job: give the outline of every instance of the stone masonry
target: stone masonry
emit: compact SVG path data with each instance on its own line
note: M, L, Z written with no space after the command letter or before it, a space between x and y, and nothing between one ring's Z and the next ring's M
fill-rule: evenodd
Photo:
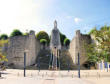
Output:
M36 59L37 55L40 50L40 44L38 40L36 39L34 31L30 31L29 35L23 36L18 36L10 37L9 42L8 48L7 51L8 65L13 64L14 66L14 68L23 68L24 66L24 52L26 52L26 66L31 66L29 65L35 64Z
M70 44L70 48L69 51L75 65L76 64L78 63L78 52L80 55L80 63L81 65L85 63L84 62L88 61L87 60L86 51L84 46L84 42L89 43L91 42L91 38L90 35L84 35L80 33L80 30L77 30L76 33L75 37L73 38Z
M29 35L22 36L18 36L10 37L9 39L9 43L5 48L4 46L4 50L7 52L8 64L9 65L13 65L15 69L16 68L23 68L24 66L24 52L26 52L26 66L28 66L32 65L36 63L36 59L41 49L41 46L39 42L36 38L35 36L35 32L34 31L30 31ZM78 52L80 55L80 62L82 66L87 60L86 51L84 47L84 42L88 43L92 42L91 36L89 35L85 35L80 33L80 30L77 30L76 33L75 37L72 40L70 44L70 45L69 49L66 49L70 55L71 59L72 57L73 63L73 64L77 64L78 62ZM63 51L62 50L60 40L59 30L57 28L57 23L55 20L54 25L54 30L53 28L51 38L50 45L50 49L49 49L52 53L52 54L56 56L56 58L60 57L59 56L59 54L54 54L59 50ZM56 59L52 58L56 61L55 62L55 64L53 60L53 64L54 63L56 67L57 65L57 59L55 60ZM47 47L49 47L48 45ZM45 49L47 49L46 47Z

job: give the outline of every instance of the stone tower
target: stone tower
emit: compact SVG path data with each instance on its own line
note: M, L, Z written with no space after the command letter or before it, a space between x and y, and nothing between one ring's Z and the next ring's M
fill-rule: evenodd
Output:
M54 23L54 27L51 33L51 37L50 46L51 51L52 65L52 69L56 70L58 67L58 63L57 65L59 56L59 51L61 48L60 37L60 33L57 27L57 21L55 19Z
M11 37L9 38L9 42L7 50L7 53L8 65L13 65L14 68L23 68L24 66L24 51L26 54L26 66L29 66L35 64L36 62L37 55L40 50L40 44L36 38L35 36L35 32L31 30L29 34L27 35L21 36L17 36Z
M80 30L77 30L76 33L75 37L73 38L70 44L70 48L69 51L74 63L74 64L78 64L78 52L80 55L80 64L82 65L87 61L86 50L84 46L85 46L84 43L85 41L87 44L91 43L91 39L90 35L85 35L81 33L80 34Z
M54 28L51 33L51 37L50 46L51 49L56 48L57 49L61 49L60 37L60 33L57 27L57 21L55 19L54 24Z

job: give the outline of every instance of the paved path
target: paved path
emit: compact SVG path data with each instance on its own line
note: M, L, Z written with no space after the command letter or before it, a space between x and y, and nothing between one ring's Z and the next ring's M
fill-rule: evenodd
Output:
M84 80L76 78L65 77L61 78L62 77L57 77L57 75L58 73L53 71L53 72L50 73L50 77L46 77L42 78L43 77L39 78L41 77L29 76L25 77L21 76L18 76L11 73L17 73L15 72L10 71L10 73L5 75L6 74L3 75L4 77L0 79L0 84L90 84L92 83L88 83Z
M43 78L32 77L30 76L31 77L27 76L29 77L24 77L20 76L18 77L15 75L9 76L11 75L7 76L7 75L0 79L0 84L92 84L94 83L90 83L84 80L77 78L71 78L63 77L65 78L60 78L56 76L56 72L52 72L51 75L51 77L49 77L45 78L47 77Z
M23 77L23 70L15 70L11 69L3 72L6 74L2 74L3 78L0 78L0 84L110 84L110 78L108 77L110 74L110 73L104 72L99 72L101 73L101 77L100 78L94 77L90 78L87 76L84 78L82 78L80 79L75 76L72 76L76 74L77 76L77 71L73 71L68 73L67 71L59 71L61 72L57 71L41 71L39 74L38 71L34 70L27 70L26 73L26 77ZM89 72L89 76L91 74L95 74L96 76L97 72L98 71L82 71L82 75L85 75L83 74L88 75L84 72L88 72L87 73ZM102 76L104 75L102 74L107 75L108 75L107 78Z
M13 78L9 79L0 79L0 84L94 84L89 82L88 82L81 79L75 79L77 78L69 79L64 79L66 78L60 79L38 79L40 80L33 78Z

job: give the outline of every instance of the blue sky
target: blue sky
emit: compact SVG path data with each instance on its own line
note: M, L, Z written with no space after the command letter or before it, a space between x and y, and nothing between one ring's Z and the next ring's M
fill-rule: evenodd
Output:
M10 34L10 31L11 33L13 29L19 29L24 32L26 32L26 30L35 30L37 34L38 31L43 30L49 33L49 36L53 26L54 19L55 20L57 20L59 30L63 33L70 39L71 39L74 37L75 33L76 30L80 29L82 33L86 33L90 31L92 28L96 26L98 28L101 26L106 25L104 24L110 25L110 0L0 0L0 33L6 33Z

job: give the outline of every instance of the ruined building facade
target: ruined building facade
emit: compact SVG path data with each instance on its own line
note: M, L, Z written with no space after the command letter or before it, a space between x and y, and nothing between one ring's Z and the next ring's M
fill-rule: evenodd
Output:
M36 59L37 55L40 50L40 44L38 40L37 40L35 36L35 32L34 31L30 31L29 35L23 36L18 36L10 37L9 39L9 43L7 47L7 51L8 65L13 65L14 68L23 68L24 66L24 52L26 52L26 66L31 66L29 65L35 64Z
M23 68L24 66L24 52L26 52L26 66L30 66L31 65L36 64L36 59L41 49L41 45L38 40L37 40L35 36L35 32L34 31L30 31L29 35L22 36L18 36L10 37L9 39L9 43L8 45L4 47L4 49L7 53L8 63L8 65L12 65L16 68ZM80 61L81 65L85 63L87 60L86 52L84 46L84 42L89 43L91 42L91 37L89 35L85 35L81 34L79 30L77 30L76 33L75 37L72 40L70 44L70 45L69 49L66 50L67 54L68 52L73 61L73 64L77 64L78 62L78 52L80 55ZM60 57L59 50L63 51L62 50L62 47L60 41L60 33L58 29L57 28L57 23L55 20L54 25L54 29L52 31L50 45L50 49L49 49L51 53L51 57L52 55L54 56L53 59L52 63L53 63L52 65L53 69L57 69L58 62L57 61L59 60L56 60Z
M85 42L87 44L91 43L92 40L90 35L85 35L80 33L80 30L77 30L76 33L75 37L73 37L72 42L71 40L69 51L71 56L73 60L74 65L75 64L78 64L78 52L80 56L80 63L81 65L85 63L87 60L86 50L85 47Z

